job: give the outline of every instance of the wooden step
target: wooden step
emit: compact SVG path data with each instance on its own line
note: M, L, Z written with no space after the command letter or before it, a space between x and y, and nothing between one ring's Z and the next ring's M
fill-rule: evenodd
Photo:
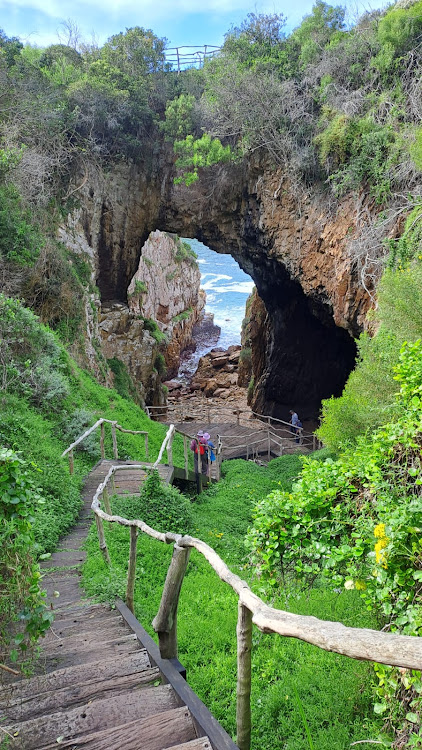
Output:
M64 739L59 743L44 744L39 746L37 750L57 750L57 748L67 748L89 750L162 750L179 746L195 738L196 734L189 711L184 707L180 707L156 715L146 719L134 720L123 725L68 740Z
M102 642L108 642L131 634L129 629L121 622L117 618L109 621L107 624L101 624L94 620L91 625L88 623L83 623L74 632L56 630L54 626L48 632L47 636L42 640L41 644L44 652L48 653L51 648L55 649L59 648L64 651L73 650L80 644L92 643L93 639Z
M12 683L0 691L0 702L4 707L9 700L16 700L18 696L22 698L32 697L32 696L78 684L87 684L98 680L115 679L125 675L133 674L151 667L149 656L145 649L141 649L124 656L119 655L106 660L102 659L96 662L84 663L62 669L46 674L39 675L25 680Z
M87 702L91 703L99 699L107 698L114 701L115 697L132 690L136 690L147 685L154 683L158 680L161 684L161 676L157 667L145 669L128 675L103 679L90 680L86 683L79 683L59 690L55 689L25 698L19 697L14 701L10 701L2 712L6 723L27 721L34 718L48 715L82 705Z
M66 740L101 731L114 728L135 720L149 717L150 722L156 715L177 707L177 699L170 685L162 685L157 687L143 687L139 689L127 691L110 699L105 698L86 703L78 707L35 718L15 725L13 723L2 727L13 735L18 732L14 745L14 750L39 750L46 745L57 743L58 736Z
M201 737L191 741L173 746L171 746L171 750L212 750L212 746L208 737Z
M99 661L105 657L105 651L100 639L97 639L97 642L83 648L68 651L60 650L60 648L41 654L37 667L37 671L46 673L76 665ZM107 649L106 653L107 659L110 658L132 654L138 650L139 644L134 638L126 636L107 642Z

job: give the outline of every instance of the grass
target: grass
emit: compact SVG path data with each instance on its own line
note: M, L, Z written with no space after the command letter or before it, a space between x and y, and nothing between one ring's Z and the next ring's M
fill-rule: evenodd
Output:
M377 738L381 731L380 721L373 715L371 705L371 665L327 652L297 640L262 634L254 627L252 661L252 747L261 750L309 750L312 746L322 750L345 750L353 742ZM301 465L299 456L287 456L271 462L267 469L240 460L224 463L223 480L202 495L199 501L193 503L193 533L213 546L234 571L246 579L256 593L276 607L360 627L376 627L374 620L365 610L356 592L347 590L333 595L320 586L303 592L298 584L285 591L269 592L248 567L243 541L254 502L275 487L289 488ZM237 597L217 576L202 556L193 549L182 589L178 619L179 658L187 669L189 683L230 734L235 737L236 644ZM89 593L111 602L116 595L124 596L129 548L129 531L123 527L111 526L106 531L113 567L107 569L99 553L95 530L91 531L88 542L88 557L84 569L84 585ZM171 553L170 547L143 536L138 543L138 564L135 597L135 609L138 618L152 635L151 622L157 611ZM141 509L137 499L113 498L113 511L135 517Z
M60 410L43 410L30 405L25 398L9 394L2 394L0 404L2 415L0 427L0 444L20 453L28 463L27 470L32 475L46 502L37 511L34 524L38 554L54 550L61 535L73 526L81 506L81 488L83 478L100 458L100 434L99 429L86 445L90 452L75 450L74 475L70 476L67 458L61 458L61 454L71 443L100 417L115 420L125 429L147 430L149 439L149 461L155 461L166 432L166 426L150 420L139 406L123 398L115 390L102 387L87 373L83 371L69 358L67 377L71 391L62 404ZM125 434L117 431L119 458L145 461L144 436ZM90 417L88 424L73 427L75 431L64 437L67 427L77 412L82 409ZM174 461L179 465L184 466L183 439L176 435L173 446ZM110 426L106 425L105 451L107 459L113 456L111 432ZM193 460L190 455L190 459L193 469Z

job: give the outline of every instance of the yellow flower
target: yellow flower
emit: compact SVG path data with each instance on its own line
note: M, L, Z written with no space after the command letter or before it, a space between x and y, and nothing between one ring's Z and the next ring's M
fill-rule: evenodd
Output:
M355 582L355 586L356 590L360 590L362 591L366 589L366 585L364 581L360 580L356 580Z
M378 541L375 545L374 549L375 549L376 560L377 564L381 564L385 568L387 568L386 559L386 554L384 551L387 545L387 538L383 538Z
M374 536L377 538L384 538L386 537L385 530L385 524L383 523L379 523L374 529Z

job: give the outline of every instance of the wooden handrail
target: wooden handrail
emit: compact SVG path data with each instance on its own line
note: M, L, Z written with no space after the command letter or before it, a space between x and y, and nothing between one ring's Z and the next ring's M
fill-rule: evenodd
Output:
M73 474L73 449L81 443L100 426L101 427L100 442L100 450L101 458L105 459L104 442L104 425L107 423L111 425L112 431L113 453L114 458L117 459L118 455L116 433L116 429L123 433L137 435L145 435L145 451L146 459L148 459L148 431L140 430L133 430L125 429L115 421L104 418L100 418L62 453L62 458L69 454L69 460L70 474Z
M292 426L291 423L269 415L259 414L251 410L233 409L233 408L205 402L203 406L199 405L188 405L188 410L182 414L180 404L172 404L157 406L146 406L145 408L149 416L160 409L162 417L168 412L179 412L181 416L181 421L185 421L186 415L192 418L197 416L201 422L208 417L208 413L212 411L219 413L226 413L237 417L237 422L239 425L239 418L243 415L247 415L249 421L251 415L261 422L265 422L269 425L273 422L284 426L290 434ZM303 427L296 427L297 433L302 436L314 441L315 437L314 433L307 432Z
M152 624L158 633L162 656L169 659L177 657L177 609L181 588L190 550L194 548L206 559L221 580L228 584L238 596L239 608L237 633L238 649L237 716L237 736L240 750L250 750L250 703L251 665L250 650L252 645L251 626L252 622L261 632L296 638L328 651L339 653L358 660L368 660L409 669L422 669L422 638L381 632L369 629L345 627L342 623L320 620L315 617L294 614L271 607L252 591L247 583L230 570L214 549L200 539L187 535L183 536L173 532L159 532L137 518L131 520L104 512L100 507L100 497L114 472L124 467L112 466L105 479L98 487L91 506L96 518L101 550L108 565L110 561L102 527L104 521L131 527L131 545L127 594L128 601L133 606L135 535L133 527L161 542L174 545L174 551L164 586L159 611Z

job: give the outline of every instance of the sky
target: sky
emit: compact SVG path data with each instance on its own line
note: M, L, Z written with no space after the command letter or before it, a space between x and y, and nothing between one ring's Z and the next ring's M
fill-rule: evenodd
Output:
M69 20L75 23L87 43L94 39L100 46L112 35L134 26L152 29L158 37L167 39L169 47L188 45L221 45L225 34L232 26L238 26L249 12L262 13L280 13L287 17L287 32L296 27L304 16L311 11L313 0L298 0L294 3L283 0L276 2L269 0L254 0L249 5L247 0L31 0L0 0L0 26L8 36L17 36L25 43L41 46L67 41L63 22ZM387 0L349 0L347 7L351 18L367 10L384 7ZM326 0L335 6L337 0Z

